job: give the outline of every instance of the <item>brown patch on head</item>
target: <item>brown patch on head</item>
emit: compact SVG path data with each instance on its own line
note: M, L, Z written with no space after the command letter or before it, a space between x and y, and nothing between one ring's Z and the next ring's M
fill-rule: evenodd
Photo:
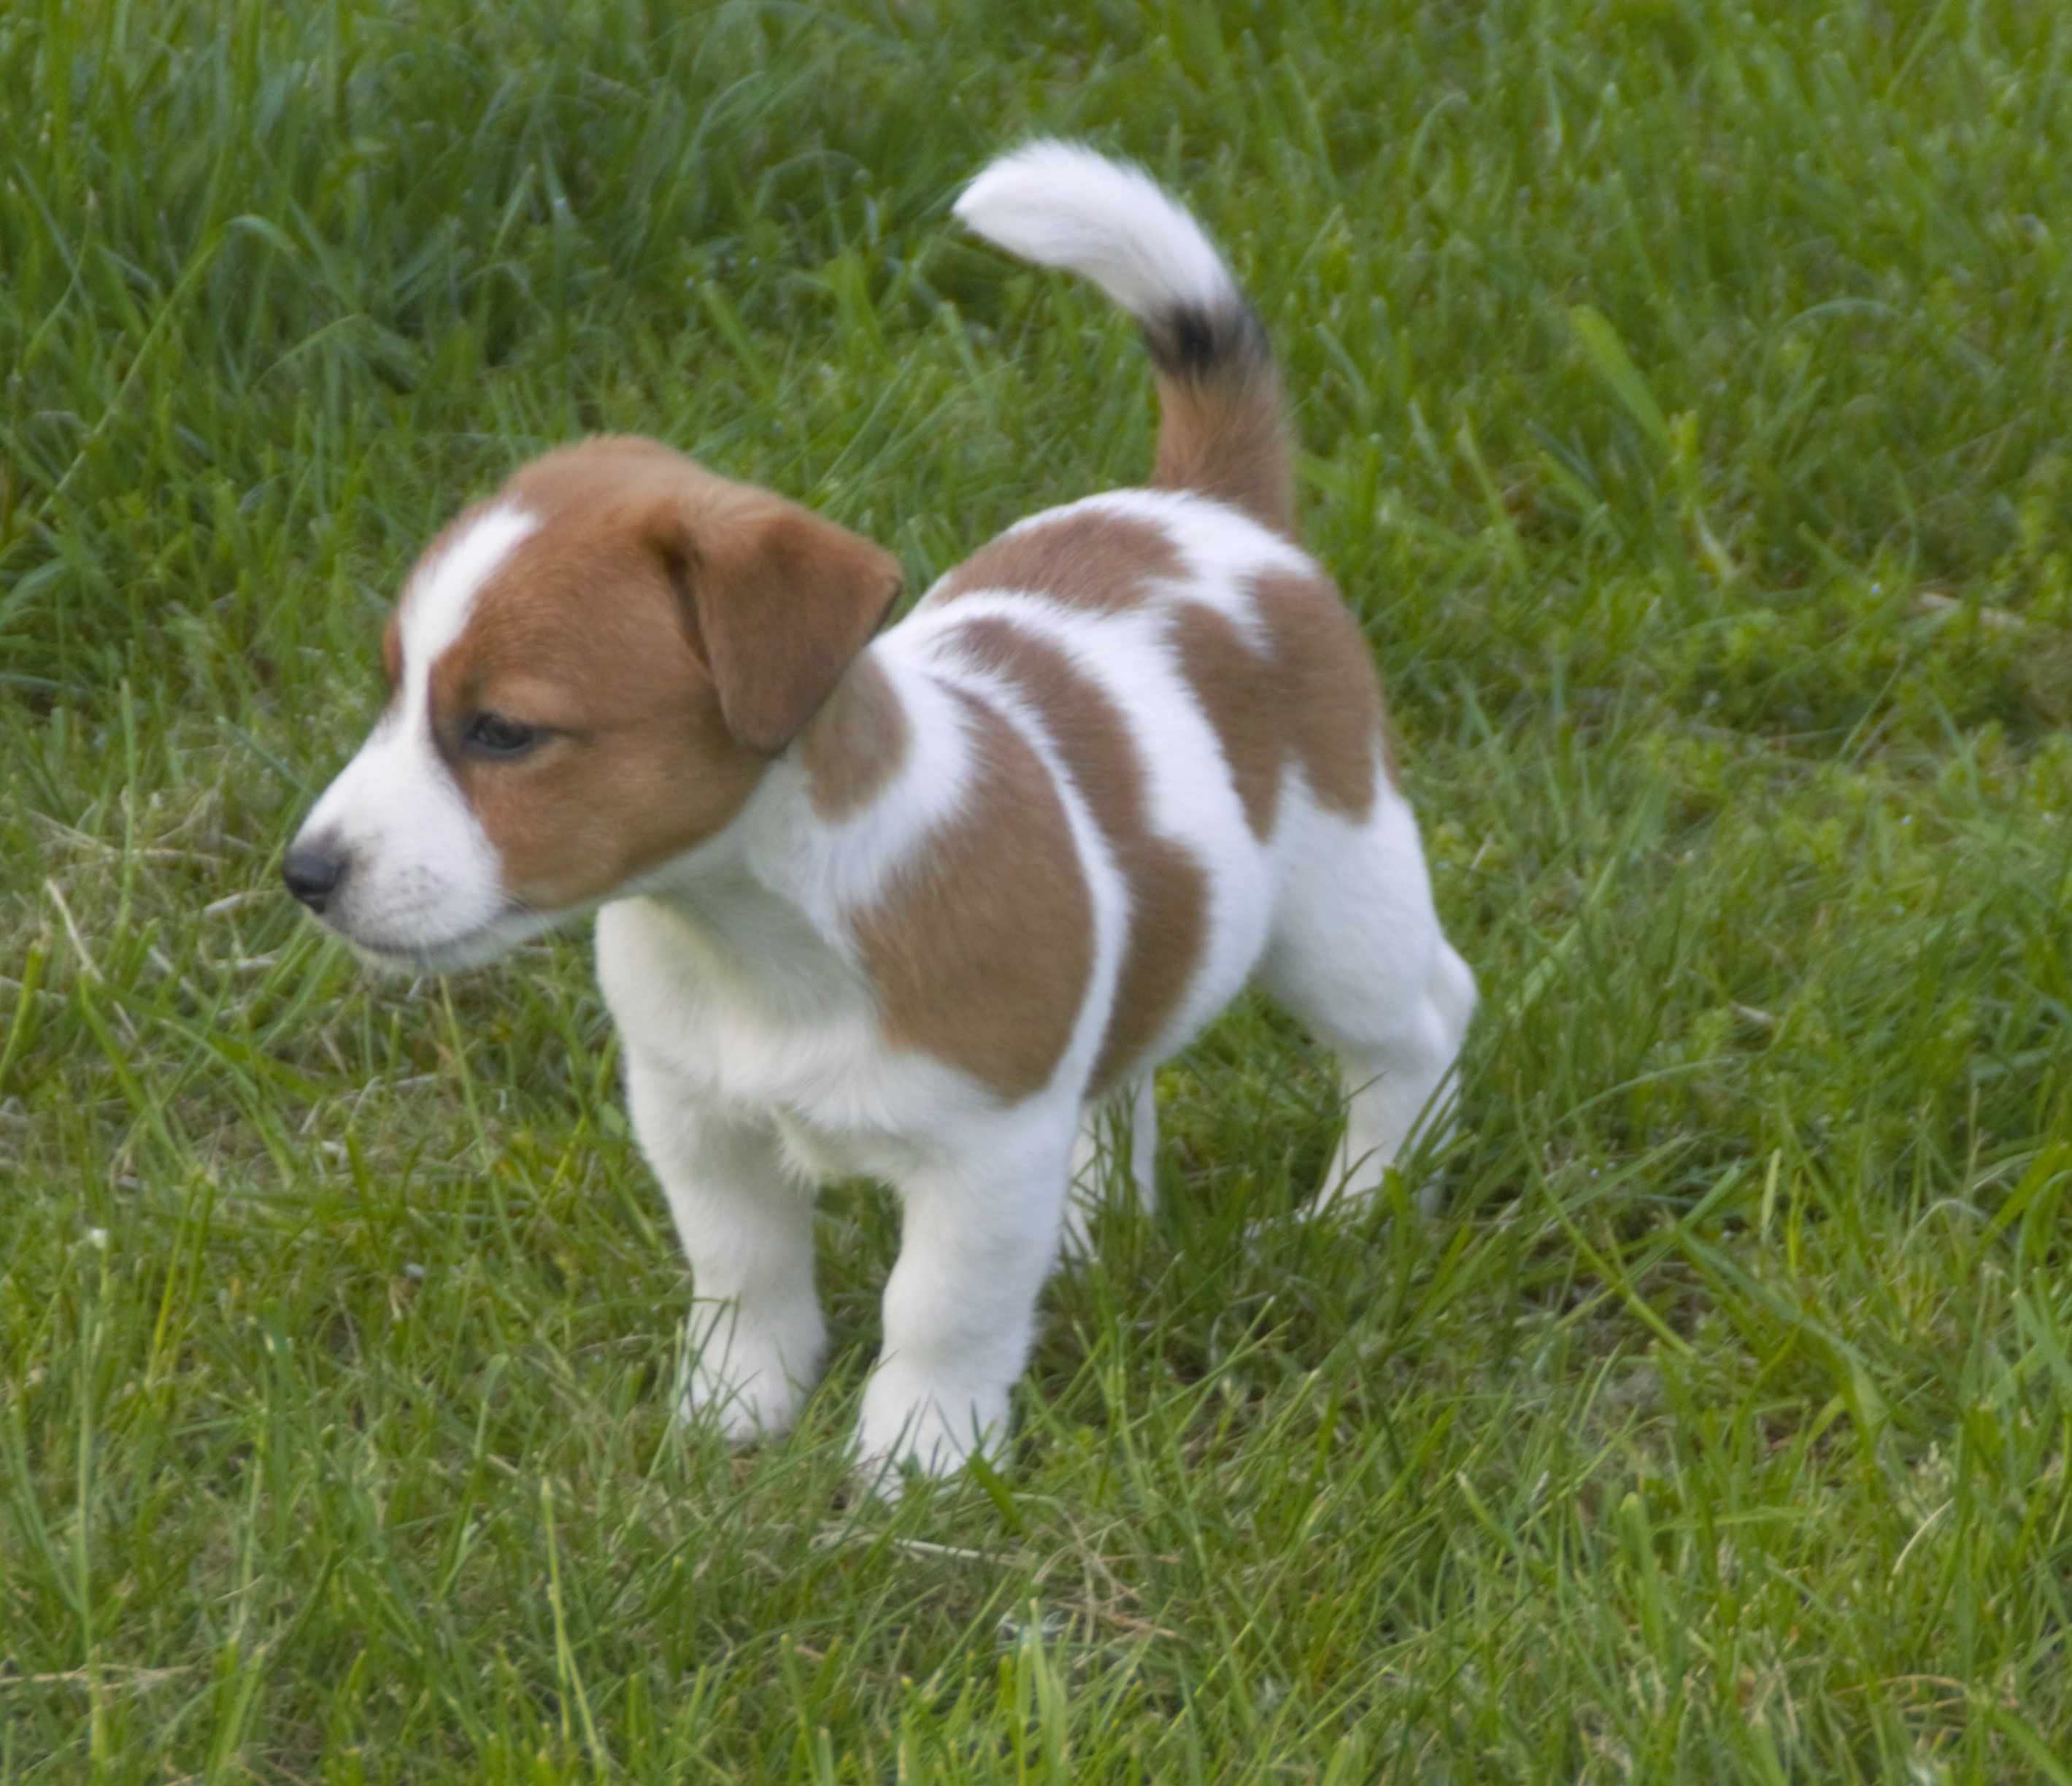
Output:
M693 648L678 591L661 556L637 536L602 516L584 523L567 516L526 541L480 595L466 628L433 668L430 696L435 735L462 793L500 855L504 890L529 906L559 910L603 895L717 833L740 811L767 763L730 735L711 675ZM526 757L501 762L470 751L463 735L469 718L486 710L553 734Z
M1122 714L1100 685L1075 668L1065 652L1030 631L999 617L985 617L959 625L949 637L972 661L1005 677L1040 714L1050 739L1114 853L1128 887L1130 905L1128 933L1108 1027L1092 1077L1090 1095L1099 1097L1139 1062L1171 1018L1201 957L1207 920L1207 883L1200 866L1184 848L1152 829L1142 764Z
M884 1031L894 1045L930 1054L970 1074L1010 1100L1031 1096L1047 1084L1070 1042L1093 966L1093 910L1065 810L1041 759L996 710L961 689L953 689L968 719L974 771L959 812L924 842L883 900L856 922L855 932L878 994Z
M801 734L797 744L799 759L808 775L808 794L816 812L824 819L839 820L864 809L886 786L904 763L911 740L911 724L897 690L874 656L861 655L835 692Z
M1271 572L1252 579L1255 609L1267 635L1267 650L1255 650L1235 624L1203 603L1177 603L1169 628L1182 670L1218 734L1252 830L1263 840L1274 829L1283 767L1291 755L1301 763L1311 792L1321 806L1357 821L1373 808L1377 751L1392 786L1400 788L1400 772L1371 656L1357 623L1330 580L1319 573Z
M1093 509L1024 525L992 540L949 574L932 599L941 603L977 591L1032 591L1068 606L1108 612L1134 607L1145 598L1147 582L1185 577L1187 566L1161 527L1140 518Z
M878 549L771 493L720 479L656 442L603 438L546 455L516 474L498 500L525 509L540 523L480 587L463 630L430 669L433 733L467 802L500 854L504 891L528 905L554 911L602 897L719 831L740 812L775 751L808 720L857 656L897 589L897 566ZM488 758L467 745L468 722L484 712L547 730L545 742L515 759Z
M607 436L544 457L516 475L506 492L553 526L557 517L615 509L644 535L685 588L695 641L717 687L730 732L748 747L769 755L785 747L818 710L891 608L902 580L898 562L880 547L768 491L722 479L656 442Z

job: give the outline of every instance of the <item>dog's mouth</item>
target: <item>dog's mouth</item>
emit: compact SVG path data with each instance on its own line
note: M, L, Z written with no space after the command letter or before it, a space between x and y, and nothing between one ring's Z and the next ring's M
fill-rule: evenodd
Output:
M554 924L555 916L513 903L476 928L453 936L430 940L376 938L326 923L366 966L388 973L413 974L455 973L491 965L522 943L543 932Z

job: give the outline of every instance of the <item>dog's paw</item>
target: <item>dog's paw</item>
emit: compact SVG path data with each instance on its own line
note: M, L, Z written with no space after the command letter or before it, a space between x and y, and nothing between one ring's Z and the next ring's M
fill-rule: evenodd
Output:
M866 1386L857 1432L857 1479L864 1488L886 1500L897 1499L909 1467L926 1479L942 1479L956 1474L976 1452L995 1452L1005 1438L1009 1419L1006 1385L972 1386L942 1381L901 1368L896 1361L880 1367Z
M684 1426L712 1425L731 1444L746 1444L782 1435L793 1425L804 1399L804 1393L779 1377L774 1383L767 1372L741 1381L701 1370L693 1372L678 1398L677 1418Z
M677 1416L684 1425L711 1423L730 1442L744 1443L783 1434L794 1424L818 1373L826 1341L816 1309L811 1321L794 1320L787 1331L747 1327L730 1307L713 1315L701 1310L686 1325L687 1363L679 1395Z

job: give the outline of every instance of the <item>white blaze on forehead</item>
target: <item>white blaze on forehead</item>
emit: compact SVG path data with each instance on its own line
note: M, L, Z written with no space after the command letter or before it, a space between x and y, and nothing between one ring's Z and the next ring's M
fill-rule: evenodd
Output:
M319 800L298 841L319 842L344 855L350 864L339 892L326 908L326 920L350 939L377 953L411 952L458 961L480 940L513 927L499 857L438 749L428 710L431 668L462 634L482 587L540 523L525 511L500 504L480 514L410 579L399 611L403 677L398 696L356 756Z
M406 715L421 714L430 667L464 631L480 590L517 545L538 529L537 518L521 509L500 504L480 515L430 562L419 567L403 596L399 618Z

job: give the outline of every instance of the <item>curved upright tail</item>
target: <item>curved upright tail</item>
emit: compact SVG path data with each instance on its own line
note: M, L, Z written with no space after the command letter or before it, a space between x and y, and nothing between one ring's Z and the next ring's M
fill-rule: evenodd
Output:
M1264 329L1214 245L1191 215L1141 170L1072 144L1048 140L1032 142L992 163L968 185L953 208L959 219L979 235L1024 259L1084 275L1140 322L1157 371L1161 409L1153 484L1198 492L1234 504L1266 525L1292 535L1294 525L1292 458L1283 388Z

